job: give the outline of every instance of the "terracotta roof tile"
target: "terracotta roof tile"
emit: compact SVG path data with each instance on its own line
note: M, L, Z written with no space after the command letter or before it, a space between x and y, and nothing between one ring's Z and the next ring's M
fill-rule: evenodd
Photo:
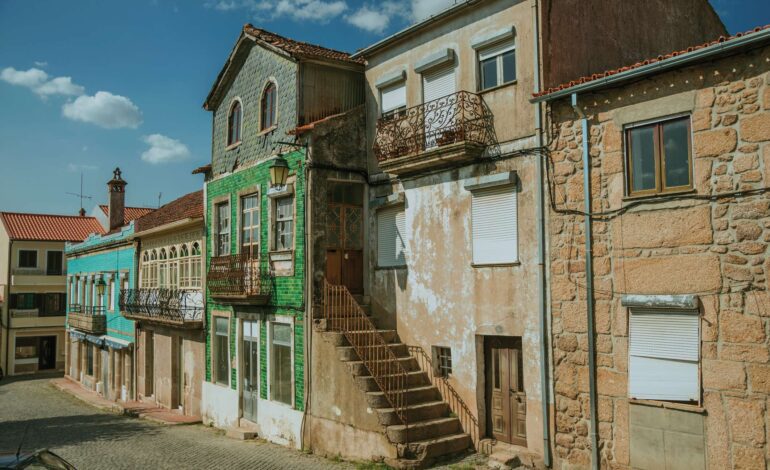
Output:
M156 209L151 208L133 207L125 207L123 224L126 225L132 221L150 213ZM99 205L100 209L104 212L105 215L109 217L109 205Z
M331 49L325 47L291 39L279 35L272 32L257 28L250 24L245 24L243 28L243 32L288 53L292 55L329 60L333 60L358 64L364 64L366 59L360 58L354 58L348 53Z
M39 214L0 212L0 217L11 239L20 240L72 241L83 241L91 233L104 234L102 226L95 217Z
M623 72L635 69L650 64L664 61L686 53L723 43L735 39L754 33L770 29L770 25L765 25L746 32L736 34L728 37L722 36L712 41L697 45L691 46L685 49L677 51L673 51L665 55L660 55L654 58L649 58L632 64L598 73L595 73L590 76L584 76L559 85L554 87L547 88L539 93L533 94L534 97L539 97L570 88L577 85L608 77Z
M192 174L198 174L205 173L203 174L210 172L212 169L212 164L208 164L204 165L197 168L192 171Z
M136 220L135 225L135 232L141 232L167 224L186 219L203 218L203 191L199 190L185 195L162 206L158 209Z

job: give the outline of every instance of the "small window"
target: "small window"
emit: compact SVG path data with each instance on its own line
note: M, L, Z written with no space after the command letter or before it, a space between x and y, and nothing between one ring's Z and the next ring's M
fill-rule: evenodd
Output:
M260 232L259 229L260 224L259 215L259 198L257 194L250 194L241 198L241 253L247 253L250 258L259 258L259 253Z
M377 215L378 245L378 266L383 267L394 267L406 265L405 252L406 254L405 225L406 220L405 213L405 209L403 205L381 209Z
M700 344L699 331L700 318L697 311L678 311L630 309L629 334L629 394L631 398L670 401L698 402L700 396L699 377L699 348Z
M271 323L270 366L270 400L277 401L292 406L292 378L293 374L291 361L292 339L292 326L288 324L278 323Z
M19 255L18 266L21 268L37 268L37 250L19 250Z
M63 275L63 253L60 251L49 251L47 254L47 258L46 275Z
M217 256L229 255L230 251L230 221L229 204L225 202L223 203L216 204L216 215L217 229L215 243L216 252Z
M260 130L266 130L271 128L276 125L276 85L271 82L266 87L263 93L261 104L261 113Z
M38 314L42 316L63 316L66 312L66 294L62 293L46 293L44 299L44 310Z
M515 184L482 189L472 191L472 239L473 261L474 265L489 265L514 263L518 261L517 224L517 197Z
M229 385L230 368L229 349L229 319L225 317L214 317L215 322L214 349L215 373L215 382L222 385Z
M294 211L294 196L281 197L274 200L275 214L274 221L274 250L280 251L293 249L294 223L293 225Z
M646 125L635 126L626 129L626 161L628 193L630 196L645 195L686 190L692 188L692 166L690 136L690 116Z
M496 87L516 80L516 68L515 45L514 40L509 40L481 50L478 53L480 84L480 89L484 90Z
M231 106L228 117L228 125L227 144L228 146L236 144L241 141L241 132L242 110L240 101L236 100Z
M406 109L406 87L404 81L396 84L385 87L380 90L381 111L382 119L386 120L395 119L403 115Z
M15 345L15 359L19 360L22 359L32 359L38 357L38 337L17 337Z
M451 349L447 347L433 346L432 350L434 370L434 375L438 377L448 377L452 372L452 364Z

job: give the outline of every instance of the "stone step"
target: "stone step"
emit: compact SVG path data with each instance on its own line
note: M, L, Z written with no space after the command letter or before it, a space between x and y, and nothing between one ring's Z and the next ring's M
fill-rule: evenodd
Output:
M414 462L420 467L430 465L431 461L439 457L460 453L472 446L472 441L470 435L461 432L426 440L413 442L398 445L399 464L415 468L414 465L409 465L409 462Z
M414 386L421 386L430 384L430 379L423 371L410 371L406 373L406 384L411 387ZM367 392L380 390L380 389L374 377L369 375L355 377L356 382L361 389ZM398 374L391 374L389 375L383 375L384 380L398 380Z
M427 386L413 387L405 391L401 390L394 393L406 393L406 402L407 406L415 405L426 402L440 400L441 398L439 391L432 385ZM366 392L367 401L372 408L391 408L392 406L385 395L383 391L377 391L373 392Z
M371 374L362 361L358 360L351 361L346 361L347 364L354 376L367 376ZM406 372L419 370L419 365L417 361L414 357L408 356L410 357L398 357L396 360ZM392 374L400 371L393 361L388 360L386 361L375 361L378 362L392 363Z
M427 420L415 422L410 422L408 426L401 424L387 426L386 431L388 437L391 442L398 443L405 443L422 441L463 432L459 420L455 417L440 417Z
M254 430L240 427L231 427L226 429L226 435L227 437L239 440L252 440L258 438L258 432Z
M326 338L335 346L349 346L350 344L345 334L337 331L330 331L325 334ZM398 336L395 330L374 330L381 335L386 342L391 343L399 342ZM347 334L354 335L368 334L370 332L358 332L354 331Z
M407 418L409 422L415 422L430 419L449 416L450 410L448 403L440 401L431 401L408 406L406 410ZM376 410L380 424L387 426L402 424L401 420L393 408L381 408Z
M338 358L343 361L357 361L361 359L355 350L352 346L338 346L337 348ZM387 345L397 358L409 356L408 347L402 343L391 343ZM378 345L376 346L368 346L367 349L381 349L386 346ZM387 358L385 351L382 351L382 356L379 357ZM371 351L371 354L379 354L375 351Z

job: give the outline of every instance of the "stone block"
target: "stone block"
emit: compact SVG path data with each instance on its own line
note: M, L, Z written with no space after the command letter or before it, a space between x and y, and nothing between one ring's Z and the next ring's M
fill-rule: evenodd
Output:
M619 291L625 291L643 294L682 294L694 292L715 291L720 290L722 283L722 278L719 256L711 253L643 258L618 259L615 282Z
M765 401L745 399L730 397L726 397L728 423L732 440L755 446L763 444L766 442L764 423Z
M743 365L730 361L725 361L704 359L702 368L703 388L710 390L746 390L746 376Z
M717 470L729 468L729 439L727 425L727 421L723 404L719 393L707 392L704 395L704 407L707 411L706 420L706 437L708 462L710 470Z
M627 395L627 375L604 368L599 368L596 375L597 381L597 390L599 394L616 397L623 397Z
M570 302L563 305L561 316L562 318L562 327L566 332L575 333L585 333L587 330L587 314L584 306L578 302Z
M613 223L613 240L625 248L650 248L677 247L691 245L709 244L713 241L711 219L711 209L707 204L688 208L672 210L672 209L635 212L624 214L623 224Z
M740 173L758 168L759 164L758 157L756 154L750 154L748 155L742 155L736 156L733 160L733 168L735 173Z
M756 345L750 344L723 344L719 350L719 358L728 361L744 362L763 363L770 361L770 352L766 344L760 344ZM751 379L751 365L748 372ZM767 379L770 380L770 371ZM770 389L766 391L770 392Z
M720 327L720 340L732 343L759 343L764 342L765 336L764 325L760 317L752 316L730 311L721 312L719 321Z
M736 222L735 228L736 234L736 238L739 242L747 240L757 240L761 236L763 231L762 227L755 222L747 220L741 220Z
M694 138L695 158L714 157L731 152L737 147L737 132L732 128L723 128L714 130L695 133Z
M733 446L733 470L754 470L766 468L766 464L762 449L755 448L737 444Z
M622 149L622 134L620 128L612 122L608 122L604 125L603 134L603 148L604 152L620 152Z
M692 130L696 132L710 129L712 119L711 112L711 108L702 108L704 109L699 109L693 112L692 117Z
M747 366L750 385L752 392L770 394L770 365L764 364L750 364ZM767 348L766 346L760 346L762 347Z
M744 117L739 124L741 140L748 142L761 142L770 140L770 113L762 113L751 116Z
M714 105L715 99L715 93L714 88L705 88L698 91L696 97L696 107L699 108L705 107L709 108Z

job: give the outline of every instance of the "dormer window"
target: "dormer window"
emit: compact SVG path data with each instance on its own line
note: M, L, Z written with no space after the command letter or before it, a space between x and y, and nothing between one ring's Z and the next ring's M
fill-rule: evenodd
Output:
M229 146L237 144L241 141L241 133L242 109L240 101L237 100L231 105L228 117L228 124L227 145Z
M263 131L268 130L276 125L276 84L270 81L264 89L261 101L261 113L260 130Z

